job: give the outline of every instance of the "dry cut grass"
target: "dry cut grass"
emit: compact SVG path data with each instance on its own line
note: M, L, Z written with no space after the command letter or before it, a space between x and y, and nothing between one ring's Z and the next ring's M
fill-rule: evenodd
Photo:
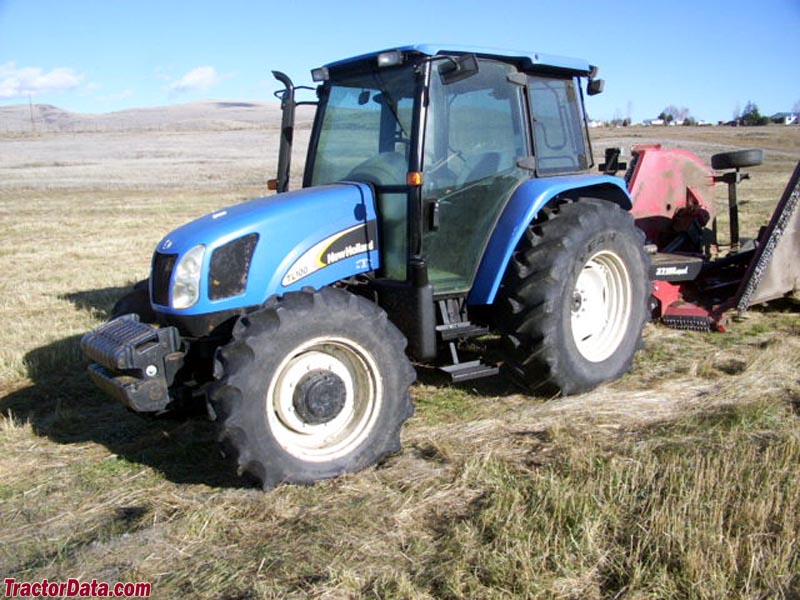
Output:
M800 594L800 368L800 307L791 301L751 312L726 335L679 332L651 325L633 371L621 380L579 397L549 399L524 395L500 379L453 387L424 369L413 392L418 412L403 431L404 451L376 468L311 487L282 486L266 494L237 479L216 452L213 427L203 419L149 419L129 413L106 399L87 382L77 344L81 334L101 322L126 285L146 275L151 249L168 229L212 209L263 193L263 177L274 170L275 140L258 131L16 136L0 144L0 250L4 271L0 293L0 452L0 575L19 579L152 581L154 597L247 598L797 598ZM751 196L749 231L765 221L800 153L800 136L783 128L751 130L690 129L604 131L598 145L626 144L660 134L706 153L755 145L751 134L764 135L768 160L741 192Z

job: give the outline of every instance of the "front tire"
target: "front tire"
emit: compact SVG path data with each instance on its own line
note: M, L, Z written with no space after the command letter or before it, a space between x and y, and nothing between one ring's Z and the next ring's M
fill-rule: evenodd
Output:
M111 311L109 320L113 319L126 314L134 314L138 315L141 322L146 323L156 323L156 315L150 302L149 291L149 280L145 279L138 282L134 285L132 290L116 302Z
M635 227L632 216L611 202L586 198L543 209L521 240L509 264L495 304L496 324L507 340L507 364L515 378L534 391L569 394L581 393L619 377L630 369L635 353L641 345L641 333L648 316L648 303L651 292L648 258L644 250L642 233Z
M233 331L233 340L217 352L216 372L219 381L209 397L220 427L220 440L225 450L237 460L239 472L253 475L267 489L281 482L308 483L367 468L400 449L399 431L404 421L414 413L408 390L416 375L404 352L406 341L380 308L363 298L332 287L315 292L296 292L271 300L265 307L240 319Z

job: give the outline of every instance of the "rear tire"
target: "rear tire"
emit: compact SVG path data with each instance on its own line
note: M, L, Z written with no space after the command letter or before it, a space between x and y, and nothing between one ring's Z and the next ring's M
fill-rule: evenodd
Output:
M232 341L218 351L214 373L219 380L210 394L211 406L219 423L222 449L237 461L239 474L248 473L261 482L265 490L281 482L308 483L367 468L400 449L400 427L414 413L408 390L416 375L404 352L406 341L380 308L365 299L339 289L325 288L316 292L295 292L269 301L265 307L240 319L234 328Z
M495 303L496 326L506 336L506 364L515 378L534 391L569 395L587 391L604 382L618 378L630 369L635 352L641 345L641 333L648 316L648 303L651 292L649 261L643 246L644 235L635 227L632 216L611 202L597 199L583 199L543 209L522 238L509 264Z

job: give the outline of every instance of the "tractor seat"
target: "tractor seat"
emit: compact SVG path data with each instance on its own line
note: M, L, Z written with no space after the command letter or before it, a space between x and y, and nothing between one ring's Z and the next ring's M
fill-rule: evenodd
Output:
M355 167L344 179L348 181L359 181L376 185L405 185L408 166L408 162L404 155L398 152L383 152L365 161Z

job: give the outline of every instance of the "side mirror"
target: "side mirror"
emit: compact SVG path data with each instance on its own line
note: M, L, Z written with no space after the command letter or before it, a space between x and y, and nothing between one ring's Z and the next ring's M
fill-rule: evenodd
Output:
M604 83L605 83L603 79L590 79L587 85L587 94L590 96L596 95L602 93L604 89Z
M446 61L439 65L439 73L443 85L448 85L468 78L478 73L479 69L476 55L472 54L468 54L454 58L448 57Z

